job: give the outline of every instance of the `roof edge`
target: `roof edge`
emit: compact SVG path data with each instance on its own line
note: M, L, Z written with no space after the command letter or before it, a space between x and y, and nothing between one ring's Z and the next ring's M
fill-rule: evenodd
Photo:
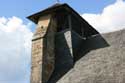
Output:
M52 9L58 9L64 6L68 6L68 4L64 3L62 4L57 3L53 5L48 8L42 10L43 10L36 13L26 17L28 19L35 23L36 25L38 21L37 21L39 19L40 16L44 16L44 15L49 13L52 12ZM48 11L51 10L51 11ZM36 19L37 19L37 20Z

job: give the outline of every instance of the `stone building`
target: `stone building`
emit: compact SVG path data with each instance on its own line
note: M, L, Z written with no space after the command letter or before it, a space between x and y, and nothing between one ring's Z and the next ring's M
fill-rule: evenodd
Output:
M106 48L111 46L109 45L114 43L113 42L110 38L107 37L112 37L107 35L106 36L108 40L107 40L101 35L89 24L74 10L68 5L66 4L58 4L58 3L44 10L30 16L27 18L29 19L35 23L36 23L37 27L35 32L34 33L32 41L32 62L31 79L31 83L121 83L125 82L122 77L122 73L124 73L123 76L125 74L123 70L121 70L122 72L120 76L121 76L120 80L116 81L113 77L108 75L108 71L111 71L110 67L109 68L109 70L102 70L107 68L104 67L112 66L111 65L112 63L108 65L109 61L110 61L110 56L107 56L111 53L112 58L113 57L111 52L114 51L112 50L107 54L110 49L111 48ZM121 53L121 57L124 53L125 56L125 52ZM116 78L120 74L116 74ZM96 49L98 49L103 49L99 51ZM122 52L124 50L122 50L118 52ZM109 77L109 78L104 77L106 76ZM114 59L116 58L112 59L111 60L116 60ZM101 76L103 77L98 77Z

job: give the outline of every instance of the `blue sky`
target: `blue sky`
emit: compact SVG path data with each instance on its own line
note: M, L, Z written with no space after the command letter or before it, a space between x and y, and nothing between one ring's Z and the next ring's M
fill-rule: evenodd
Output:
M0 11L1 9L0 16L0 40L1 38L0 45L0 83L29 83L30 77L31 56L31 41L33 33L33 32L35 29L35 24L28 20L26 17L32 14L42 10L52 5L57 1L55 0L1 0L0 3ZM60 0L62 4L63 3L67 3L73 8L86 20L97 30L101 33L105 33L115 31L120 30L125 28L125 0Z
M27 18L27 16L42 10L43 9L48 8L46 7L50 6L56 2L56 0L1 0L0 3L0 10L2 10L0 14L0 16L11 17L11 16L15 16L19 17L25 21L27 21L26 16ZM84 13L101 13L103 8L106 6L115 2L115 0L59 0L63 3L67 3L72 7L79 13L81 14Z
M0 5L0 10L2 10L2 13L1 11L0 16L9 17L16 16L22 19L23 19L24 23L27 22L25 23L29 22L29 20L25 18L28 16L32 14L42 10L48 7L49 6L53 5L56 1L57 0L1 0ZM101 13L104 7L110 4L115 3L115 0L60 0L61 3L67 3L72 7L79 13L81 14L86 13ZM35 25L32 25L32 31L34 31L34 29Z

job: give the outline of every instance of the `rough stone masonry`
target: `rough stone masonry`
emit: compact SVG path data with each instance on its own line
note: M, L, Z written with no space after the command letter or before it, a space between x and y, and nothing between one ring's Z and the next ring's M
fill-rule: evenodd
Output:
M32 66L31 79L31 83L46 83L54 69L54 60L55 56L54 51L54 41L55 33L54 33L56 30L56 24L53 23L55 23L54 20L53 20L51 15L48 15L40 18L39 19L36 31L34 34L32 42Z

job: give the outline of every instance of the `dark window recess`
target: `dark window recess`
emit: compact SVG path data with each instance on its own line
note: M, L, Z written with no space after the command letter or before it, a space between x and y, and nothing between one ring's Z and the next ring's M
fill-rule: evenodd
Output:
M69 28L68 21L68 15L67 15L63 13L58 13L60 14L56 15L57 23L58 27L57 25L57 32L63 31L64 30L68 28Z
M77 16L73 15L70 14L71 16L70 20L71 18L71 30L75 31L77 34L83 37L87 38L97 34L99 33L90 25L85 21L78 18ZM61 11L58 11L56 15L55 16L55 17L57 21L57 32L60 32L65 30L66 29L70 28L69 23L69 17L68 16L70 15L67 13L65 13Z
M83 29L82 31L83 26L82 28L82 22L79 21L81 20L79 20L74 16L71 17L72 21L72 30L79 34L81 36L83 36L83 31L82 33Z
M97 31L90 25L86 22L83 23L84 29L84 34L86 38L90 37L94 35L99 34L98 31Z
M98 30L97 32L89 23L88 25L88 21L87 23L84 19L84 21L79 19L75 16L72 15L71 20L72 18L72 24L71 22L72 26L72 30L74 31L81 36L87 38L92 36L98 34Z

